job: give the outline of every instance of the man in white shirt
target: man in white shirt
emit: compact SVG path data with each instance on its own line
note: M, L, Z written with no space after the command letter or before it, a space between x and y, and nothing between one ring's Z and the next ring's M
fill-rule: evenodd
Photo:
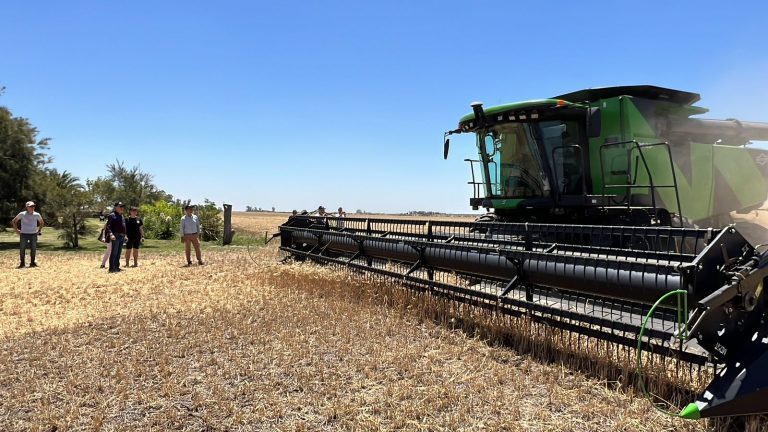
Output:
M26 204L26 211L22 211L12 220L12 224L20 238L20 263L18 268L24 268L27 244L30 248L30 267L37 267L36 260L36 251L38 236L45 224L40 214L35 211L36 206L34 202L28 201Z
M184 208L186 214L181 218L180 231L181 242L185 244L185 254L188 266L192 266L191 255L191 246L194 245L197 260L199 265L203 265L200 246L200 239L202 236L202 228L198 216L193 214L194 206L190 205L186 205Z

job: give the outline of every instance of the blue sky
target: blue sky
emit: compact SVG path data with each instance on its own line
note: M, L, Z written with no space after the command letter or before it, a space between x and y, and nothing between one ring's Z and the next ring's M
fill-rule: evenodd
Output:
M248 205L283 210L325 207L395 212L419 209L469 213L469 171L462 159L476 156L470 137L454 138L448 162L442 159L442 132L453 128L475 99L489 105L551 96L582 88L613 85L652 84L702 93L701 105L711 109L708 117L768 121L768 3L756 1L740 3L680 1L619 2L391 1L382 2L347 1L265 2L254 1L8 2L0 10L2 53L0 60L0 86L7 87L0 104L33 121L43 137L51 137L54 165L85 179L105 174L105 164L118 159L154 174L157 185L178 197L231 203L239 210Z

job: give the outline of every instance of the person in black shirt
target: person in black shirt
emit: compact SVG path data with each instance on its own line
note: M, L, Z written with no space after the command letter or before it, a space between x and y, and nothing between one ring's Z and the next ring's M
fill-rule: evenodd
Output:
M121 251L125 238L126 229L125 220L123 216L125 205L121 202L116 202L113 208L113 212L109 214L105 229L105 236L111 241L112 245L109 262L109 273L121 272L120 268Z
M129 215L125 223L127 236L126 245L125 266L128 267L129 265L131 255L133 255L133 267L137 267L138 263L139 248L144 239L143 221L138 216L138 209L135 207L131 207L129 211Z

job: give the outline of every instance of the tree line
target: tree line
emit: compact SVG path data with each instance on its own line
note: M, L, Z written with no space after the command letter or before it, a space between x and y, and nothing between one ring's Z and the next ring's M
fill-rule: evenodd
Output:
M170 217L181 214L181 206L190 201L182 201L155 186L153 175L141 170L139 166L127 167L122 161L106 164L106 175L84 181L65 170L61 171L51 167L52 157L48 154L51 138L40 138L38 131L27 118L15 116L6 106L0 106L0 223L3 228L7 227L11 219L23 208L26 201L33 200L46 223L61 229L60 237L67 246L77 248L81 236L93 234L92 226L86 223L87 219L108 212L115 200L120 200L131 206L139 206L149 212L160 212L153 218L169 226L157 231L162 233L158 238L172 236L174 231L169 233ZM207 200L198 211L205 213L209 232L208 239L217 238L220 224L217 208L214 203ZM170 213L159 203L163 203L169 207L180 209ZM0 87L0 96L5 88Z
M263 209L260 207L251 206L247 205L245 211L248 212L276 212L276 208L271 206L271 210L267 209Z

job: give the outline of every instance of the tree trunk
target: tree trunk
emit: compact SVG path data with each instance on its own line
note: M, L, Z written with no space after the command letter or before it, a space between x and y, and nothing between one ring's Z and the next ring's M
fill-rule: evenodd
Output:
M78 238L79 232L78 234L79 228L78 223L77 214L73 214L73 243L72 241L73 248L78 248L79 246L79 236Z
M223 242L222 240L223 245L227 245L231 244L234 233L232 230L231 222L232 206L231 204L223 204L224 212L224 223Z

